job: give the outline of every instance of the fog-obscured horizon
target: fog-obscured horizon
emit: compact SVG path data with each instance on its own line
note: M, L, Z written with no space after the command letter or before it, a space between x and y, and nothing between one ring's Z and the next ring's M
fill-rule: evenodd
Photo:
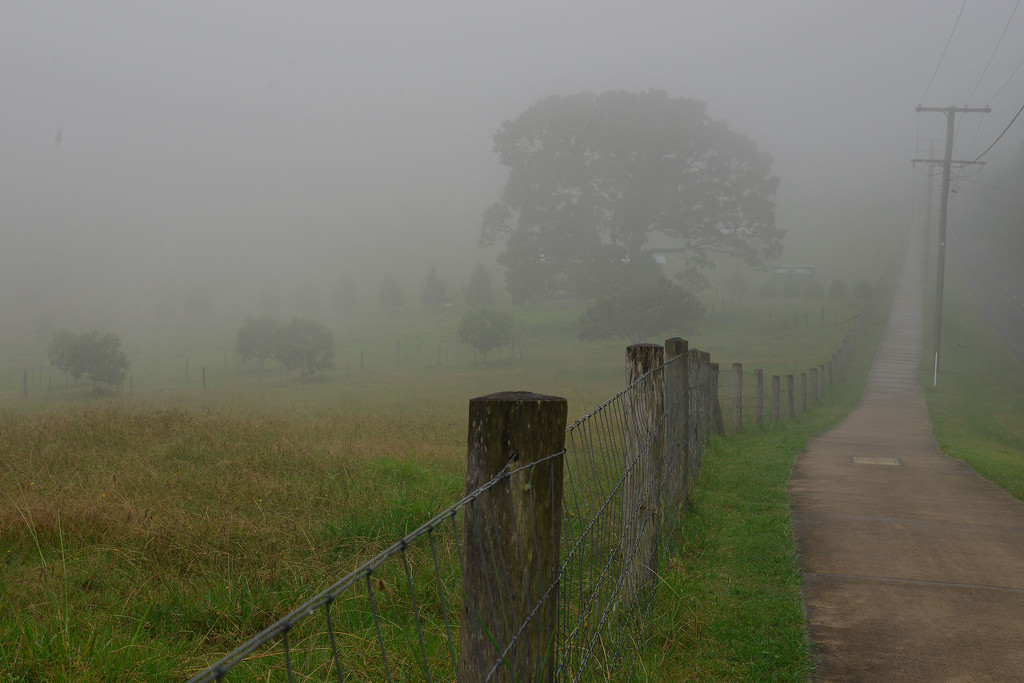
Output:
M961 3L954 0L891 3L749 2L522 2L501 4L446 0L432 3L112 2L8 2L0 12L0 315L11 325L50 320L58 327L95 327L182 311L190 294L208 287L216 306L231 306L232 315L259 314L261 296L270 290L289 302L300 287L319 288L327 298L341 276L355 281L368 305L385 274L401 277L411 299L431 266L454 288L463 287L476 263L487 263L500 287L502 271L478 244L481 214L499 196L506 174L493 151L494 130L543 97L585 92L658 90L707 102L709 112L774 156L773 172L781 179L775 216L787 235L783 262L851 243L848 230L887 218L893 229L905 227L920 196L909 159L927 155L929 139L941 151L945 120L941 114L914 114L915 106L991 105L993 113L964 118L954 156L969 159L997 136L1021 103L1024 73L1010 77L1024 56L1024 16L1009 23L1013 1L968 8L931 83ZM987 159L996 171L1020 151L1020 133L1013 129ZM968 178L952 205L952 221L967 216L971 196ZM1001 50L992 50L1005 27Z

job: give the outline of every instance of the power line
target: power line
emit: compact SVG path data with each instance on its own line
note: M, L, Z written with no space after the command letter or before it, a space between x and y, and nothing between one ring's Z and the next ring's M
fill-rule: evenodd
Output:
M1012 12L1004 27L1000 37L995 46L976 84L967 99L968 104L970 102L981 83L987 71L995 57L1016 12L1022 0L1017 0Z
M1019 70L1024 66L1024 58L1018 63L1018 64L1009 77L997 91L993 97L991 98L990 102L995 101L1002 92L1006 87L1013 79L1016 75Z
M935 69L927 86L919 101L924 101L933 83L948 49L952 39L955 33L964 10L967 0L963 0L963 2L946 44L941 54Z
M1020 196L1024 196L1024 192L1008 188L993 185L981 182L972 178L963 178L968 182L970 182L978 186L1001 191L1013 194Z
M984 155L994 147L1010 128L1024 110L1024 104L1021 107L1006 127L994 141L980 154L972 161L976 162L981 159Z

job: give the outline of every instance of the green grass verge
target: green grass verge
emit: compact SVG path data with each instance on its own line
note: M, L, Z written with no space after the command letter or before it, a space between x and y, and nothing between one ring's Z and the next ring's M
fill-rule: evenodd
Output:
M640 672L644 680L729 681L807 681L813 667L800 592L801 582L790 522L787 483L793 463L809 439L839 424L859 402L866 377L888 314L888 305L880 305L872 312L864 334L851 358L846 377L819 406L781 425L712 441L695 488L693 506L686 519L676 554L662 568L653 631Z
M963 281L954 275L947 277L943 321L942 368L937 388L933 388L933 375L930 353L922 364L919 377L925 392L935 435L943 452L968 463L978 472L1024 501L1024 405L1024 367L1013 356L988 322Z

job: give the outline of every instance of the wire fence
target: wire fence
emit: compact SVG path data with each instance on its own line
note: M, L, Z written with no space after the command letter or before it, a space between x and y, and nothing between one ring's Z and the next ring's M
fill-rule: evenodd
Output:
M852 349L861 335L871 301L861 314L842 323L850 325L848 332L836 353L816 366L810 366L795 373L769 375L759 368L752 369L738 362L719 370L719 405L721 412L721 432L726 433L738 433L745 430L762 428L785 421L812 408L823 400L841 380Z
M710 436L750 424L787 419L801 409L801 382L792 375L769 379L768 402L764 402L764 380L733 373L732 390L722 388L721 370L707 352L689 348L683 339L671 339L664 345L636 345L627 349L628 386L568 427L564 399L513 392L471 400L465 497L198 674L189 682L257 679L366 681L415 679L429 681L632 680L635 676L646 623L651 613L659 562L672 552ZM862 323L857 323L832 359L832 374L814 379L822 389L838 379Z

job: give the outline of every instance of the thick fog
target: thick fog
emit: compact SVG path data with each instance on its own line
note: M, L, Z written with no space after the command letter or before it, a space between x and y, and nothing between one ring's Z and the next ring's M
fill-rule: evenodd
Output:
M1014 0L968 3L940 64L962 0L827 3L814 0L682 2L545 1L321 2L11 2L0 5L0 305L7 320L52 317L58 326L79 314L78 327L95 326L118 310L140 316L182 305L191 287L205 286L246 311L262 288L330 287L341 273L365 284L364 299L371 298L383 273L393 271L418 284L432 264L456 285L485 254L477 247L480 214L499 194L505 174L492 150L494 130L544 96L589 91L658 89L707 102L710 112L775 156L779 224L795 238L827 234L829 208L888 209L905 221L913 192L912 157L926 155L928 140L944 135L942 114L915 114L915 106L992 105L992 114L966 117L955 154L975 155L1002 130L1024 97L1024 69L1010 78L1024 56L1024 10L1010 22ZM990 157L1017 150L1006 140Z

